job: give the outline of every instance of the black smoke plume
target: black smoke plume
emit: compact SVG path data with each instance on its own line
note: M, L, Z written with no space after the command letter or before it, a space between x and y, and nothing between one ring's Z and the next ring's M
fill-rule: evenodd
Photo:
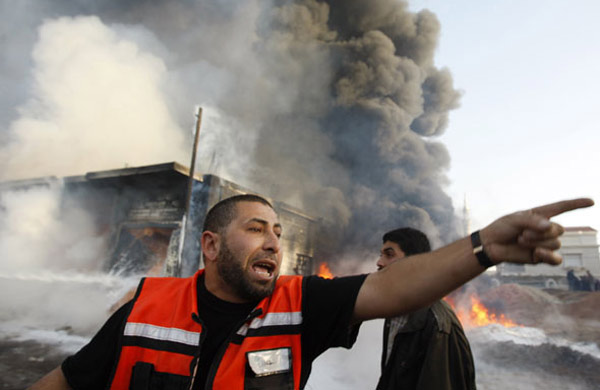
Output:
M4 53L0 68L1 101L0 138L1 178L61 175L173 160L188 164L196 104L206 108L197 170L213 173L299 207L326 220L330 254L364 248L377 249L382 232L406 224L426 231L436 245L456 237L453 204L444 191L450 158L445 147L435 139L448 127L448 112L458 106L459 97L448 70L435 67L434 56L441 25L430 11L411 12L406 2L393 0L267 1L202 0L158 1L151 0L103 1L78 0L0 1L0 49Z

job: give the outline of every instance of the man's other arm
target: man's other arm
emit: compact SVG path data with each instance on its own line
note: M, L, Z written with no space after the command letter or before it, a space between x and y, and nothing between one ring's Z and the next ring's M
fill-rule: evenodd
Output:
M67 381L64 375L60 366L59 366L47 374L26 390L72 390Z
M357 322L375 318L387 318L410 312L427 305L442 297L486 270L477 262L469 236L432 252L409 257L401 261L397 261L380 271L371 274L367 277L360 290L355 304L353 320ZM562 258L555 252L560 246L559 236L565 231L560 225L550 222L551 217L580 208L593 206L594 202L590 199L580 198L550 204L504 216L481 230L480 235L485 252L496 265L502 262L527 263L532 264L541 262L553 265L561 264Z

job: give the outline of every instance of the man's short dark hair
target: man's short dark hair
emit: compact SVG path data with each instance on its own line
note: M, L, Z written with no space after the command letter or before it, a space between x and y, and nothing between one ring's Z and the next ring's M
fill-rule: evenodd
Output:
M252 194L242 194L233 196L220 201L209 210L206 216L203 227L203 231L209 231L221 234L235 218L237 214L237 204L241 202L257 202L273 208L270 202L260 196Z
M408 227L404 227L385 233L383 237L383 243L389 241L397 244L406 256L415 255L421 253L429 252L431 250L430 243L426 235L419 230Z

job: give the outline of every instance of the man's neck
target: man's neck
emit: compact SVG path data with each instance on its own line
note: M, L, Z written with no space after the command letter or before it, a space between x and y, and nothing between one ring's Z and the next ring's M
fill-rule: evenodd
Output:
M216 270L205 270L204 274L205 276L205 286L208 292L221 300L232 303L241 304L250 302L248 299L244 299L234 292L232 288L224 281L219 276Z

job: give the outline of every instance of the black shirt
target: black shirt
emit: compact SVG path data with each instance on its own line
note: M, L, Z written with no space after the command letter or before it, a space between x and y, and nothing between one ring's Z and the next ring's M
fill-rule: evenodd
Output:
M204 282L204 274L198 279L198 306L204 308L198 312L203 325L204 339L200 354L198 372L194 384L194 390L199 390L203 389L212 363L220 347L227 337L237 329L242 321L247 318L259 301L239 304L228 302L220 299L209 292L206 288Z
M302 311L303 316L301 345L302 351L301 389L306 385L311 369L311 362L330 347L352 347L358 332L358 326L350 326L351 319L357 295L366 275L326 279L315 276L304 277ZM118 353L117 341L133 302L128 302L111 316L90 342L74 355L67 358L62 365L62 370L70 386L74 389L98 390L107 388L107 382L117 363ZM198 280L198 300L205 310L199 311L206 333L201 352L200 364L194 389L202 389L207 378L208 372L214 356L223 342L248 315L258 302L243 304L235 304L221 300L206 290L202 278Z

